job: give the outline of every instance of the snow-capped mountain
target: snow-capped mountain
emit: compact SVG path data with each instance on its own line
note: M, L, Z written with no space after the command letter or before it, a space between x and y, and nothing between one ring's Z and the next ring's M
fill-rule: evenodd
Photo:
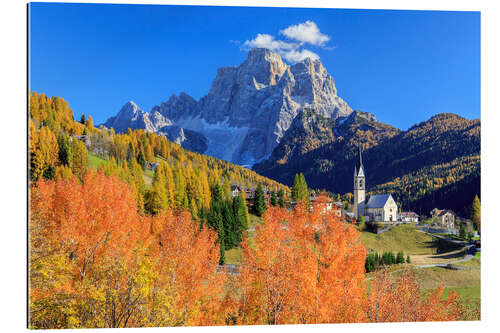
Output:
M165 134L171 139L190 149L238 164L249 166L268 158L290 127L296 116L305 108L312 109L316 113L324 117L331 118L345 117L352 112L351 108L338 96L334 81L319 60L306 59L293 65L286 64L278 54L266 49L251 49L247 58L240 66L220 68L208 94L197 101L185 93L171 96L168 101L156 106L147 114L131 102L127 103L115 117L109 119L104 125L108 127L114 127L116 131L124 131L129 127L133 129L139 128ZM178 129L168 129L175 125Z

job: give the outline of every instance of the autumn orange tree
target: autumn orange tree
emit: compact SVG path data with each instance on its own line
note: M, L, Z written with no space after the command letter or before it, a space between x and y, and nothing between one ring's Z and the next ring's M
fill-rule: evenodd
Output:
M225 318L224 314L223 301L225 281L225 274L218 273L219 249L216 243L217 234L207 228L200 229L199 224L193 222L189 212L184 212L174 215L171 210L163 214L150 218L151 224L151 231L154 241L151 245L150 250L151 263L154 276L151 285L152 290L149 297L148 321L146 326L175 326L224 324Z
M115 177L106 177L101 173L88 173L81 185L76 179L45 182L41 180L31 191L30 214L30 289L31 323L37 327L114 327L122 325L133 306L132 293L138 292L135 288L131 288L133 273L138 267L139 262L134 251L138 249L146 228L137 213L135 200L128 186ZM50 316L46 311L52 311Z
M223 321L216 321L222 312L224 274L216 274L219 250L213 232L205 229L199 230L199 224L193 222L188 212L173 216L171 212L155 217L142 217L138 214L134 194L130 187L117 176L106 177L103 173L89 172L81 183L74 178L70 180L62 178L57 181L40 181L30 190L30 256L29 261L30 301L30 324L35 328L110 327L211 324Z
M342 223L334 213L327 209L326 198L321 196L311 208L303 202L292 211L280 208L270 207L263 217L263 225L256 227L255 247L250 247L245 239L242 244L243 252L243 266L236 284L240 292L235 303L235 315L238 323L247 324L321 323L325 322L355 322L364 320L363 304L364 294L364 265L365 249L359 238L359 233L354 226Z

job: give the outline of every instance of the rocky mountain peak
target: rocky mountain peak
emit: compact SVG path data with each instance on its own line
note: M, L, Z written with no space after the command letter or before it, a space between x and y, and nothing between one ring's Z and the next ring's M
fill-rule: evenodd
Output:
M256 89L260 89L263 87L276 85L288 66L284 62L279 54L263 48L254 48L249 51L247 59L238 67L238 75L239 81L252 84L253 83Z
M320 61L308 58L291 66L285 63L278 53L262 48L256 48L249 51L246 59L238 66L225 67L219 68L208 93L198 101L182 91L179 95L172 95L167 101L153 107L149 119L144 119L142 126L177 137L183 145L189 140L186 130L198 133L206 138L207 149L204 153L242 165L250 166L259 161L268 158L288 130L299 113L306 108L325 118L334 119L348 116L353 110L338 96L334 81ZM160 131L165 126L176 126L184 130L176 132L172 129ZM127 124L119 122L120 129ZM137 110L131 105L131 110ZM191 138L196 138L192 133Z
M123 105L118 114L118 116L123 117L127 117L134 116L138 113L140 113L145 112L139 108L135 102L130 100Z
M144 129L148 131L152 131L155 129L154 126L150 120L148 114L137 106L134 101L129 101L124 104L116 116L108 119L104 124L104 126L109 127L113 127L116 131L121 132L125 132L129 128L135 129L136 128L140 128Z

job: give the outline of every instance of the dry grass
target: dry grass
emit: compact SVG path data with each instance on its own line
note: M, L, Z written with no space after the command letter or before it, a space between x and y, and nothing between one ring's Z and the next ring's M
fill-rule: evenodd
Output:
M415 278L420 282L422 290L433 289L438 287L442 284L447 288L460 288L480 285L480 270L455 270L439 267L426 268L414 269ZM393 273L397 277L403 271L397 271Z
M466 254L464 248L458 250L432 255L410 255L411 263L418 265L443 264L445 264L464 258Z

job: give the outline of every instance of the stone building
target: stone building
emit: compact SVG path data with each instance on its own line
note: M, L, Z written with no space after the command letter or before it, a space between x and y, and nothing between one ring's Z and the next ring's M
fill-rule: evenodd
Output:
M449 229L456 229L455 222L455 214L453 211L444 209L443 210L436 208L435 208L430 212L431 214L432 219L434 219L434 223L442 227Z

